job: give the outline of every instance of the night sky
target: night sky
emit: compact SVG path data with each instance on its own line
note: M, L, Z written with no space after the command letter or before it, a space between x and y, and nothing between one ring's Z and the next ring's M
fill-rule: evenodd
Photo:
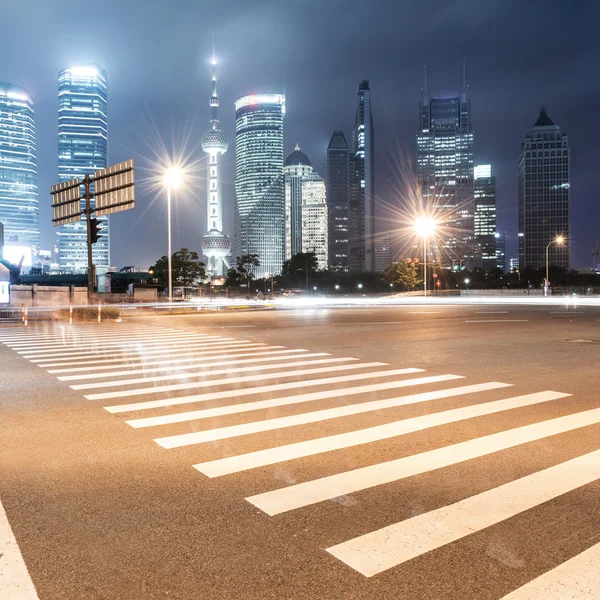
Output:
M550 117L569 135L571 154L572 267L591 266L591 252L600 233L600 195L598 191L600 121L598 117L600 40L597 29L600 11L595 2L580 0L430 0L426 2L394 0L212 0L106 0L99 2L36 0L27 3L3 2L0 79L27 88L35 103L42 247L49 248L53 242L49 188L57 179L57 73L62 68L96 62L108 71L109 115L109 164L133 157L139 170L136 209L112 217L111 264L146 267L166 252L166 204L147 181L159 143L180 152L186 138L191 161L196 161L194 180L177 194L174 246L200 250L200 239L205 230L204 161L198 142L210 119L210 56L213 31L217 48L221 125L231 144L224 160L225 233L233 234L234 170L234 99L251 92L286 90L285 155L298 143L324 177L326 148L333 129L343 129L350 142L359 81L370 79L376 132L376 188L382 203L394 207L402 165L414 163L419 102L425 61L431 96L457 95L462 84L462 63L464 58L472 103L476 163L492 163L497 180L498 229L507 231L507 257L516 256L517 212L517 163L521 142L544 104Z

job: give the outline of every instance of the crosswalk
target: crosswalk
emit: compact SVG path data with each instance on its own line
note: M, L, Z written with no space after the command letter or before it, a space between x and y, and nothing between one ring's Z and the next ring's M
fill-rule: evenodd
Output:
M286 515L339 498L398 483L410 478L486 457L501 457L503 452L537 441L553 444L556 436L600 424L600 406L489 432L455 443L357 467L337 459L350 449L369 451L370 445L443 426L454 426L504 415L527 407L538 410L569 397L569 393L545 389L525 394L508 381L472 381L456 373L430 373L416 365L393 365L325 352L158 326L121 325L0 329L0 342L105 410L133 430L147 430L155 444L164 450L187 447L201 459L189 466L210 480L254 473L284 463L293 466L310 457L326 457L338 470L302 481L279 482L274 489L259 489L244 499L267 517L285 519ZM344 540L335 540L323 550L347 567L367 578L395 569L418 557L442 549L600 479L600 448L442 506ZM566 586L577 584L581 598L595 598L599 585L600 543L507 594L504 600L561 599ZM257 435L251 450L239 451L237 444ZM402 416L408 406L418 410L416 416ZM227 439L227 446L202 446ZM288 430L294 433L289 441L282 442ZM314 425L321 426L327 435L315 432ZM246 416L232 423L227 418ZM276 432L271 439L260 434ZM311 431L302 439L303 430Z

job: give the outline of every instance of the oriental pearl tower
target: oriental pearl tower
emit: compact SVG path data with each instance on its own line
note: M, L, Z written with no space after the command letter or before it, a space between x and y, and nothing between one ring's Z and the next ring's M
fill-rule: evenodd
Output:
M219 128L217 113L219 102L217 94L216 59L213 46L212 65L213 69L212 80L212 93L209 103L212 111L211 126L204 134L201 139L202 150L208 154L207 198L207 227L208 231L202 239L201 247L206 260L206 271L209 276L222 276L230 266L228 259L232 245L231 240L222 232L223 220L221 190L219 171L219 158L228 149L228 142L224 134Z

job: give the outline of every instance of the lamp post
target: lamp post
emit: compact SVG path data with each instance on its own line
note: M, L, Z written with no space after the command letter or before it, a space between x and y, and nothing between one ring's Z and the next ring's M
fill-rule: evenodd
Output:
M164 178L164 182L167 187L168 238L168 252L167 256L168 260L168 298L169 302L172 302L172 290L172 244L171 223L171 195L172 189L178 188L181 182L181 170L176 167L172 167L166 170Z
M424 296L427 297L427 265L428 243L428 238L435 232L436 224L435 220L427 215L416 219L414 224L414 228L418 235L423 236L424 256Z
M549 282L549 250L551 245L555 244L561 246L563 245L565 240L563 236L557 236L555 239L551 240L549 244L546 247L546 281Z

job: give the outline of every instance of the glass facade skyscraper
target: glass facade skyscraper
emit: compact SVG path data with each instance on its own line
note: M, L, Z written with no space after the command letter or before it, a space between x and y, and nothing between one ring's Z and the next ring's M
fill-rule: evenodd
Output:
M333 134L327 149L326 178L329 230L329 268L336 272L349 272L350 266L349 221L351 189L351 172L353 161L350 154L350 150L343 132L336 130Z
M257 94L240 98L235 102L236 116L235 242L236 256L255 254L259 255L260 265L254 272L258 276L280 273L284 258L284 192L283 169L283 123L285 112L285 97L280 94Z
M529 267L537 269L545 268L545 254L547 245L558 236L566 237L565 245L552 245L549 254L549 263L567 270L570 266L570 154L568 138L548 116L543 106L537 121L527 134L521 146L519 162L519 264L521 269Z
M423 88L420 106L420 123L417 135L417 172L419 188L424 208L434 212L443 223L447 234L439 245L432 249L436 258L446 264L453 259L467 260L469 266L473 266L474 249L474 170L473 131L471 123L471 106L467 88L463 86L460 96L447 98L430 98L427 88Z
M33 103L27 93L20 87L5 83L0 83L0 221L4 226L4 243L8 246L17 245L30 247L35 255L40 245L35 134Z
M478 254L481 261L481 267L486 270L497 268L496 239L496 182L492 172L491 165L487 165L478 165L474 167L474 198L475 202L474 225L474 236Z
M93 176L94 171L108 167L107 105L107 73L97 65L91 65L65 69L59 73L58 86L59 105L58 110L58 153L59 183L77 177L82 179L87 175ZM85 217L78 221L60 226L59 235L59 266L61 271L78 273L87 272L87 232ZM93 247L93 261L99 271L107 268L110 262L108 216L97 217L102 229L100 240Z
M353 131L354 179L353 183L355 188L352 198L350 216L351 223L350 250L351 254L350 265L351 270L360 271L375 271L375 192L374 169L374 130L369 81L364 80L360 83L359 87L355 120L355 125Z

